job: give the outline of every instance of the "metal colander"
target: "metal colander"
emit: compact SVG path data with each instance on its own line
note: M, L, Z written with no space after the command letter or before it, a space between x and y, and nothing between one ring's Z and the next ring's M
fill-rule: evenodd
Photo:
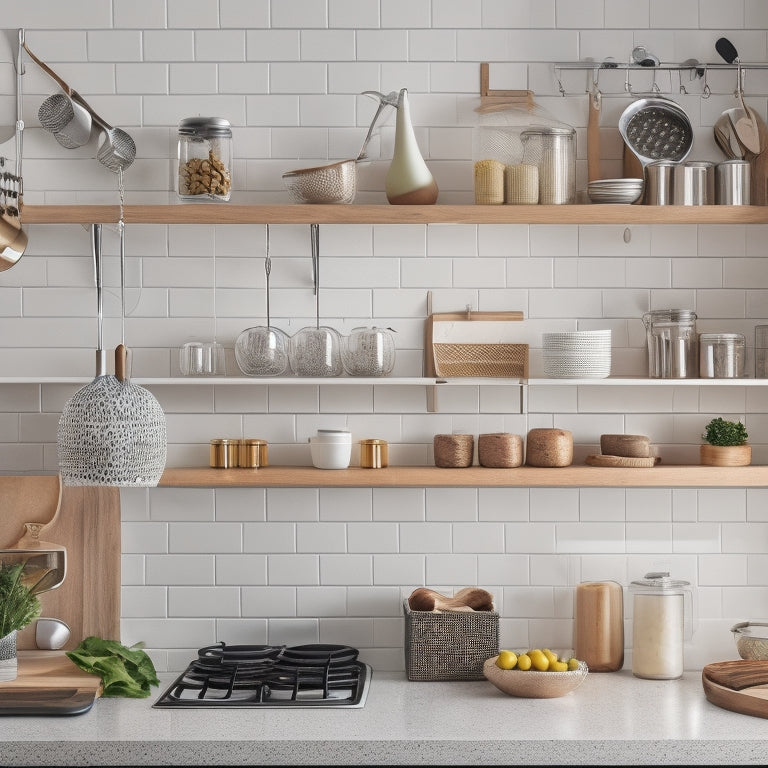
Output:
M103 336L101 261L101 225L91 225L91 240L95 263L98 307L98 341L96 375L94 381L79 390L65 405L58 426L58 452L60 473L64 484L70 486L156 486L164 469L167 449L166 419L161 407L152 394L141 387L106 373L105 354L102 348Z
M681 162L688 156L693 144L693 130L687 114L675 101L663 98L647 98L637 100L624 110L619 121L619 130L625 142L644 166L652 162L662 160Z

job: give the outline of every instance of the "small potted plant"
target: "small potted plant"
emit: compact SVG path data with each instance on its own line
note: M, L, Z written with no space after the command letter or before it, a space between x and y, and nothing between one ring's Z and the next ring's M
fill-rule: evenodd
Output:
M745 427L740 421L734 422L718 417L709 422L702 437L707 443L700 445L700 464L711 466L745 466L751 464L751 446L747 444L748 434Z
M5 565L0 562L0 681L14 680L17 675L17 645L16 640L17 632L27 626L40 614L41 606L33 588L28 587L24 581L25 563Z

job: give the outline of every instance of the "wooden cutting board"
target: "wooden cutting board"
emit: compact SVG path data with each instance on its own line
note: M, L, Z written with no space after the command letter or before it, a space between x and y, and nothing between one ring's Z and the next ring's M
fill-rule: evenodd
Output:
M0 549L12 548L25 533L25 522L43 523L40 539L65 547L67 555L66 577L60 587L39 595L43 616L61 619L70 626L71 636L64 649L72 649L85 637L94 635L108 639L120 639L121 542L119 489L108 487L60 487L58 475L35 476L0 476ZM18 634L18 649L35 649L35 621Z
M607 467L629 467L633 468L653 467L661 460L657 457L629 457L598 454L586 456L585 464L592 466Z
M0 682L0 715L68 715L81 714L89 710L102 691L102 684L99 676L86 673L69 660L63 651L20 651L18 661L18 677L12 681Z
M702 682L706 698L716 706L736 712L759 717L768 718L768 661L737 660L713 663L705 666L702 671Z

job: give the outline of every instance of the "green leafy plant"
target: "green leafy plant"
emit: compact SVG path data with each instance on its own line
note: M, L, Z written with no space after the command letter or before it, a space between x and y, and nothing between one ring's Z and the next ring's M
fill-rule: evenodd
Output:
M150 685L159 685L154 665L148 655L142 649L143 643L138 643L128 648L117 641L107 640L94 636L86 637L73 651L66 654L76 665L87 672L101 676L104 687L102 695L112 697L122 696L136 698L143 698L150 695Z
M748 438L748 434L744 425L740 422L729 421L719 417L709 422L705 428L705 432L702 436L705 441L714 446L737 446L746 444Z
M41 605L34 591L24 583L24 563L19 563L12 565L0 565L0 637L4 637L15 630L21 630L39 615L41 610Z

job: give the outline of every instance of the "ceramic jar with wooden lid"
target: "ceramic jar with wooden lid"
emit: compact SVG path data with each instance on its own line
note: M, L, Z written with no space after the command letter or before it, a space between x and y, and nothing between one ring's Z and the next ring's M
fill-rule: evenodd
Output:
M573 439L571 431L555 428L535 428L528 431L526 449L526 462L528 466L543 467L563 467L568 466L572 463L573 455Z

